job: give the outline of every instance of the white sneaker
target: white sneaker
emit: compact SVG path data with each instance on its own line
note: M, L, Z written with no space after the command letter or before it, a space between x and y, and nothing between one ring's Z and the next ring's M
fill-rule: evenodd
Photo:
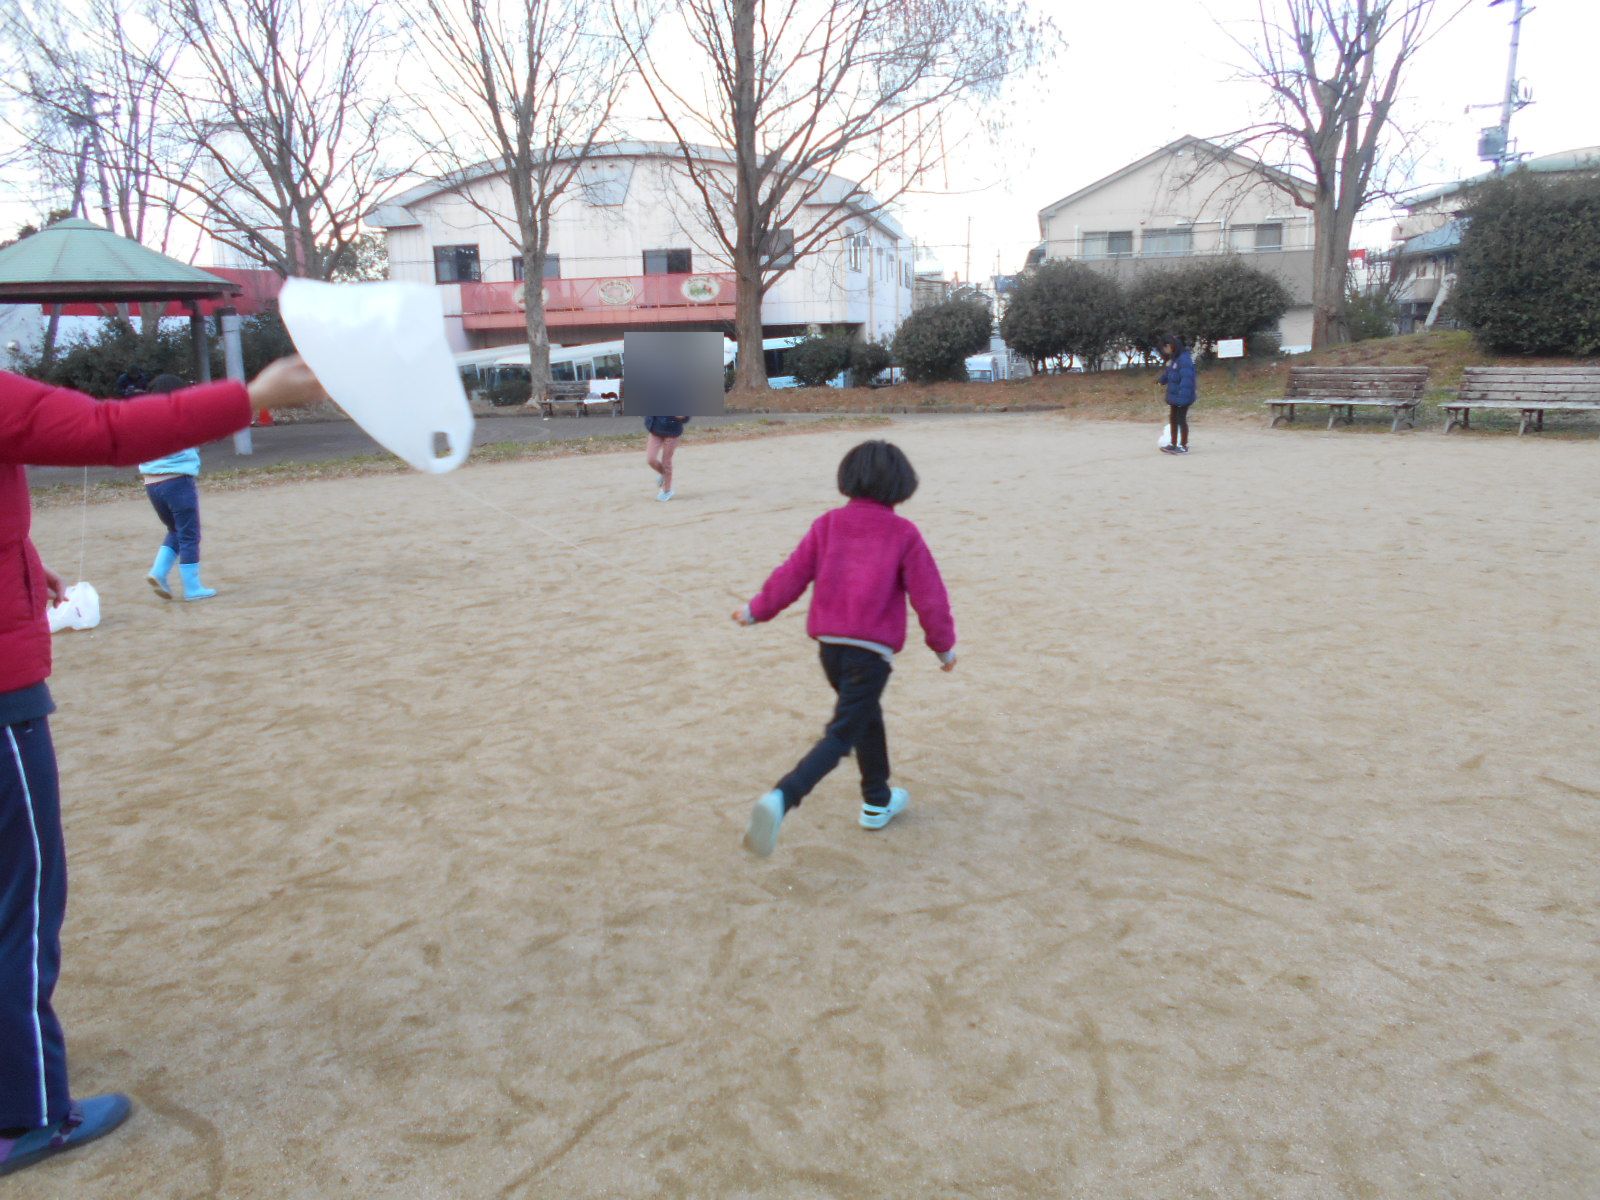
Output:
M905 809L909 802L909 793L904 789L891 787L890 800L887 808L863 804L860 815L859 822L862 827L871 830L882 829L897 815Z
M658 491L664 487L665 479L664 474L657 473L657 481Z
M669 501L674 497L675 491L663 490L658 493L657 500L662 502Z

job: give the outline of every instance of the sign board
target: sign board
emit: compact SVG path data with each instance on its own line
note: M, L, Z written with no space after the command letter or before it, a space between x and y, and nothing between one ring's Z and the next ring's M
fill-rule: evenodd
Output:
M1242 358L1245 353L1245 346L1244 339L1227 339L1218 341L1216 345L1217 357L1221 359Z

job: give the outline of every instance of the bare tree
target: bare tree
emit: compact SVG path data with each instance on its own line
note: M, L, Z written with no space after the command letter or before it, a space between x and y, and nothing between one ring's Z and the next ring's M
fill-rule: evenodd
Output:
M132 239L166 251L177 212L178 192L165 178L183 158L181 147L174 145L161 116L162 91L177 50L177 38L155 20L150 0L82 0L67 4L49 0L10 8L0 19L0 33L15 57L0 89L13 102L7 131L41 181L53 194L70 196L73 215L88 214L92 189L105 226ZM153 335L163 305L142 305L144 335Z
M1393 115L1408 66L1432 37L1467 6L1466 0L1258 0L1258 14L1248 35L1233 38L1248 57L1247 75L1267 89L1264 120L1225 139L1232 147L1253 142L1288 165L1304 169L1315 187L1310 203L1315 225L1312 296L1314 349L1345 338L1341 310L1346 292L1350 244L1356 218L1369 201L1385 193L1385 150L1404 133L1393 126ZM1282 189L1302 208L1308 202L1292 188Z
M216 241L281 274L327 278L361 233L361 217L393 174L384 151L395 113L392 104L378 96L377 71L389 61L390 33L383 24L381 7L356 0L162 0L166 22L187 46L166 78L166 112L179 138L193 152L194 166L167 176L189 201L185 211Z
M677 0L676 9L707 73L687 76L652 44L630 38L629 53L671 133L712 243L736 275L737 386L765 389L761 312L765 293L801 260L843 240L842 234L889 208L945 158L947 119L996 97L1004 81L1045 54L1054 44L1054 28L1011 0ZM650 0L616 0L641 6Z
M615 108L626 86L628 60L602 0L403 0L412 32L433 77L429 93L414 98L417 111L430 125L423 138L432 148L423 158L432 172L519 248L523 266L523 303L535 401L543 400L549 382L549 343L542 289L552 213L579 182L581 169L608 134ZM648 26L648 16L627 28L637 38Z

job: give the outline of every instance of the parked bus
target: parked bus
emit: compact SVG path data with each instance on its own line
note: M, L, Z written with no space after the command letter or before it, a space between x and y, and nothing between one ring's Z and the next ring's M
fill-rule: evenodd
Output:
M551 378L553 382L590 384L586 405L610 404L619 397L618 383L623 376L624 341L616 340L576 346L550 346ZM468 390L486 390L502 383L529 380L530 350L525 344L469 352L454 356ZM764 338L763 353L770 387L790 388L798 385L787 365L788 352L802 337ZM733 340L723 337L723 361L725 367L737 359L737 346ZM833 386L844 386L842 374Z

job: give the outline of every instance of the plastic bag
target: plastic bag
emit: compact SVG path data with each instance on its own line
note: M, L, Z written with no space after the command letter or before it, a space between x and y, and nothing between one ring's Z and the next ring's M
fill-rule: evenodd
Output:
M1172 431L1170 422L1164 422L1161 427L1161 432L1158 441L1158 448L1166 448L1172 444Z
M296 347L336 403L376 441L420 471L439 474L455 469L470 453L474 421L445 332L443 309L438 289L425 284L393 281L355 284L329 284L292 277L279 296L280 313Z
M100 601L96 589L89 583L81 581L67 588L62 604L48 607L47 616L51 634L66 630L85 630L95 628L100 623L101 615Z

